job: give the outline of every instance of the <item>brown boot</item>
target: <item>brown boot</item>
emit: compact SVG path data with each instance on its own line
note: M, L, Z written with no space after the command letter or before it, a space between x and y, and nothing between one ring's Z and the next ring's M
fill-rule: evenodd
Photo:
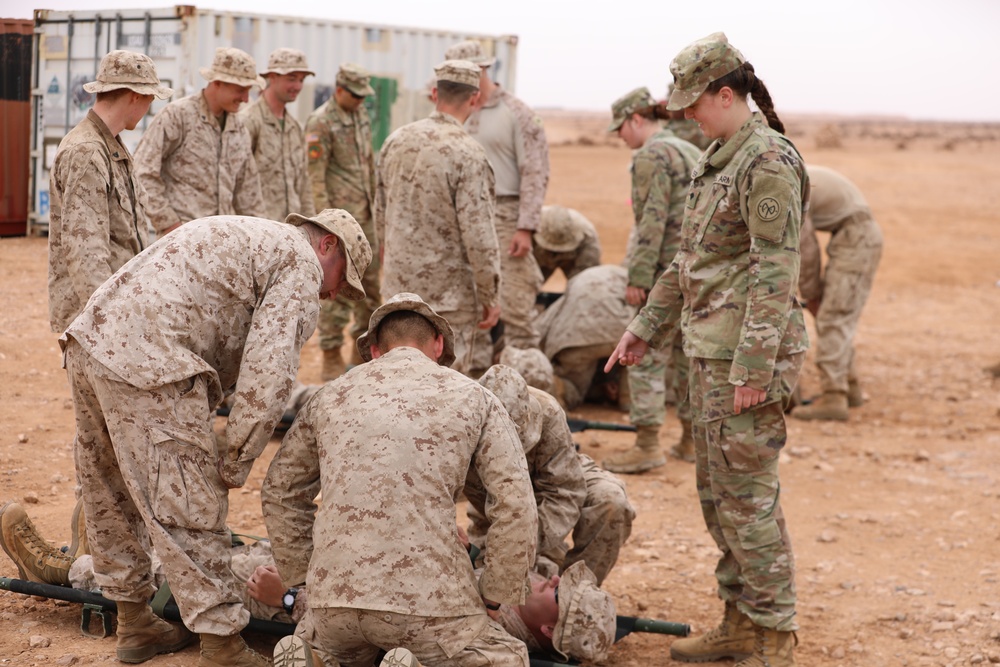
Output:
M421 667L421 664L413 654L406 648L399 647L393 649L386 653L378 667Z
M346 373L346 368L339 348L322 350L323 358L321 373L321 377L322 381L327 382L335 379Z
M673 642L670 649L671 658L683 662L710 662L728 658L738 660L746 658L753 654L756 639L755 627L749 618L738 610L735 603L727 602L723 619L719 626L698 637L679 639Z
M753 654L739 663L734 667L795 667L794 648L798 641L795 632L782 632L767 628L755 627L755 642Z
M552 394L564 411L567 410L566 397L566 388L565 381L560 377L556 375L553 375L553 390Z
M848 398L846 393L840 392L825 392L808 405L803 405L794 409L791 414L795 418L803 420L822 420L847 421L849 417L848 412Z
M82 502L82 499L78 499L71 517L71 530L72 540L69 548L68 555L75 559L81 556L89 554L89 542L86 531L85 522L85 514Z
M682 427L682 433L679 441L670 448L669 452L672 457L691 463L695 462L694 443L692 433L691 420L680 420Z
M75 559L57 549L41 537L21 505L15 502L7 502L0 510L0 545L17 566L20 579L38 583L69 586L69 570Z
M858 381L856 380L849 380L847 393L848 407L859 407L863 406L865 401L863 392Z
M140 663L150 659L159 654L172 653L186 647L193 639L194 635L183 626L170 623L155 616L147 602L133 602L117 601L118 619L116 653L119 661L127 663Z
M612 472L629 474L647 471L665 465L666 459L659 442L659 425L639 425L637 429L636 440L633 448L604 460L602 464L605 469Z
M247 646L239 633L229 636L223 636L207 634L200 634L201 646L201 655L196 667L271 667L272 662Z
M301 638L294 635L281 638L273 649L273 667L319 667L322 663L312 650L311 646Z

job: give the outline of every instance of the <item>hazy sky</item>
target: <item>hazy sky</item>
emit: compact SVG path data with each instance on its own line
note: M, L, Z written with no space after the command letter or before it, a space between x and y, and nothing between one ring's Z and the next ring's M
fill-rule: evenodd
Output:
M679 49L694 40L722 29L766 81L778 111L850 114L880 114L932 119L1000 121L1000 3L996 0L956 0L932 2L893 0L838 0L819 2L804 0L722 0L682 3L666 0L634 0L622 2L555 2L551 0L512 0L468 2L433 0L302 1L279 4L260 0L212 0L196 6L227 11L304 16L347 21L519 36L516 93L532 106L590 110L607 110L615 98L642 84L661 97L670 78L668 64ZM46 8L60 10L171 6L167 3L118 0L97 3L78 0L43 0ZM31 18L30 1L0 0L0 17Z

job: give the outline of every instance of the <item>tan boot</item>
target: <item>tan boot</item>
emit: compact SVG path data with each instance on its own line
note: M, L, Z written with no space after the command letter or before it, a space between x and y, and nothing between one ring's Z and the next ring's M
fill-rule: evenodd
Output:
M323 358L321 373L321 377L322 381L327 382L335 379L343 375L346 369L340 350L336 349L322 350Z
M798 641L794 632L782 632L767 628L755 627L755 644L753 654L739 663L734 667L795 667L794 648Z
M71 530L72 540L69 548L68 555L75 559L90 553L89 548L89 542L86 531L85 522L85 514L83 506L82 499L78 499L71 517Z
M797 407L791 413L793 417L803 420L822 420L847 421L849 417L848 412L848 398L846 393L840 392L825 392L810 404Z
M9 502L0 509L0 545L17 566L20 578L31 582L69 586L69 571L74 559L53 546L41 537L21 505L15 502Z
M319 667L322 663L312 650L311 646L299 637L293 635L282 638L275 646L273 652L273 667Z
M413 654L407 649L401 647L390 650L380 662L379 667L421 667L421 664Z
M683 662L710 662L728 658L738 660L746 658L753 654L756 638L755 627L749 617L740 612L734 603L726 603L724 617L720 625L699 637L679 639L673 642L670 649L671 658Z
M694 443L692 433L691 420L680 420L682 427L682 434L679 441L670 448L669 452L672 457L691 463L695 462Z
M858 381L856 380L849 380L847 393L848 407L859 407L863 406L865 401L863 392Z
M564 411L567 410L566 397L566 388L565 381L560 377L556 375L553 375L553 390L552 394Z
M207 634L200 634L201 646L201 655L196 667L270 667L272 662L247 646L239 633L229 636L223 636Z
M175 652L187 646L195 636L183 626L172 624L155 616L147 602L131 602L117 601L118 619L116 653L119 661L127 663L141 663L160 654Z
M649 425L639 425L637 429L636 440L633 448L604 460L602 464L605 469L612 472L628 474L644 472L665 465L666 459L659 442L659 426Z

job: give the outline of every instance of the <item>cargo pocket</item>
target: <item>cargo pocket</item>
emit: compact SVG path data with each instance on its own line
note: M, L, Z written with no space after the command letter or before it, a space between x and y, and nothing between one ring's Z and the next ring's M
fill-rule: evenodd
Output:
M219 532L225 528L225 521L228 514L228 492L219 477L214 460L197 447L179 442L164 432L154 431L153 460L151 464L153 513L164 526L213 532Z
M742 548L746 551L758 551L781 541L781 532L776 521L772 518L759 522L737 526L736 531Z

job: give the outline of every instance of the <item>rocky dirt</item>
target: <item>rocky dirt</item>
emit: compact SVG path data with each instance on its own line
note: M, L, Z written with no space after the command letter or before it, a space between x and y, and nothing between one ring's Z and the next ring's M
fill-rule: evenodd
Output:
M782 498L797 557L800 622L798 664L822 667L990 665L1000 662L1000 383L983 369L1000 361L1000 127L881 120L791 119L790 133L809 162L834 167L853 179L866 194L887 239L883 261L859 331L856 356L868 402L845 423L789 422L789 443L782 457ZM0 238L0 498L23 502L41 532L58 546L67 543L74 496L72 448L73 412L56 340L48 328L45 238ZM691 623L697 633L714 625L721 613L712 578L716 552L701 522L691 464L672 461L666 468L626 479L638 515L631 538L605 587L616 597L619 613ZM554 112L546 114L552 149L552 178L546 201L577 208L598 225L607 263L620 261L630 223L628 150L602 133L605 116ZM0 592L0 666L85 665L116 664L113 640L81 637L77 606ZM607 663L624 667L669 664L670 636L633 634L617 644ZM263 534L258 491L276 440L256 466L246 488L232 492L230 524L245 533ZM629 435L594 431L578 434L582 450L597 459L630 446ZM300 378L307 383L319 380L319 352L314 338L304 350ZM197 648L149 661L152 667L196 664ZM626 416L608 408L588 407L577 416L623 422ZM818 390L816 370L808 365L801 382L807 397ZM679 427L670 418L661 435L668 444L679 436ZM0 576L18 576L12 562L0 554ZM252 643L266 651L274 640L255 636Z

